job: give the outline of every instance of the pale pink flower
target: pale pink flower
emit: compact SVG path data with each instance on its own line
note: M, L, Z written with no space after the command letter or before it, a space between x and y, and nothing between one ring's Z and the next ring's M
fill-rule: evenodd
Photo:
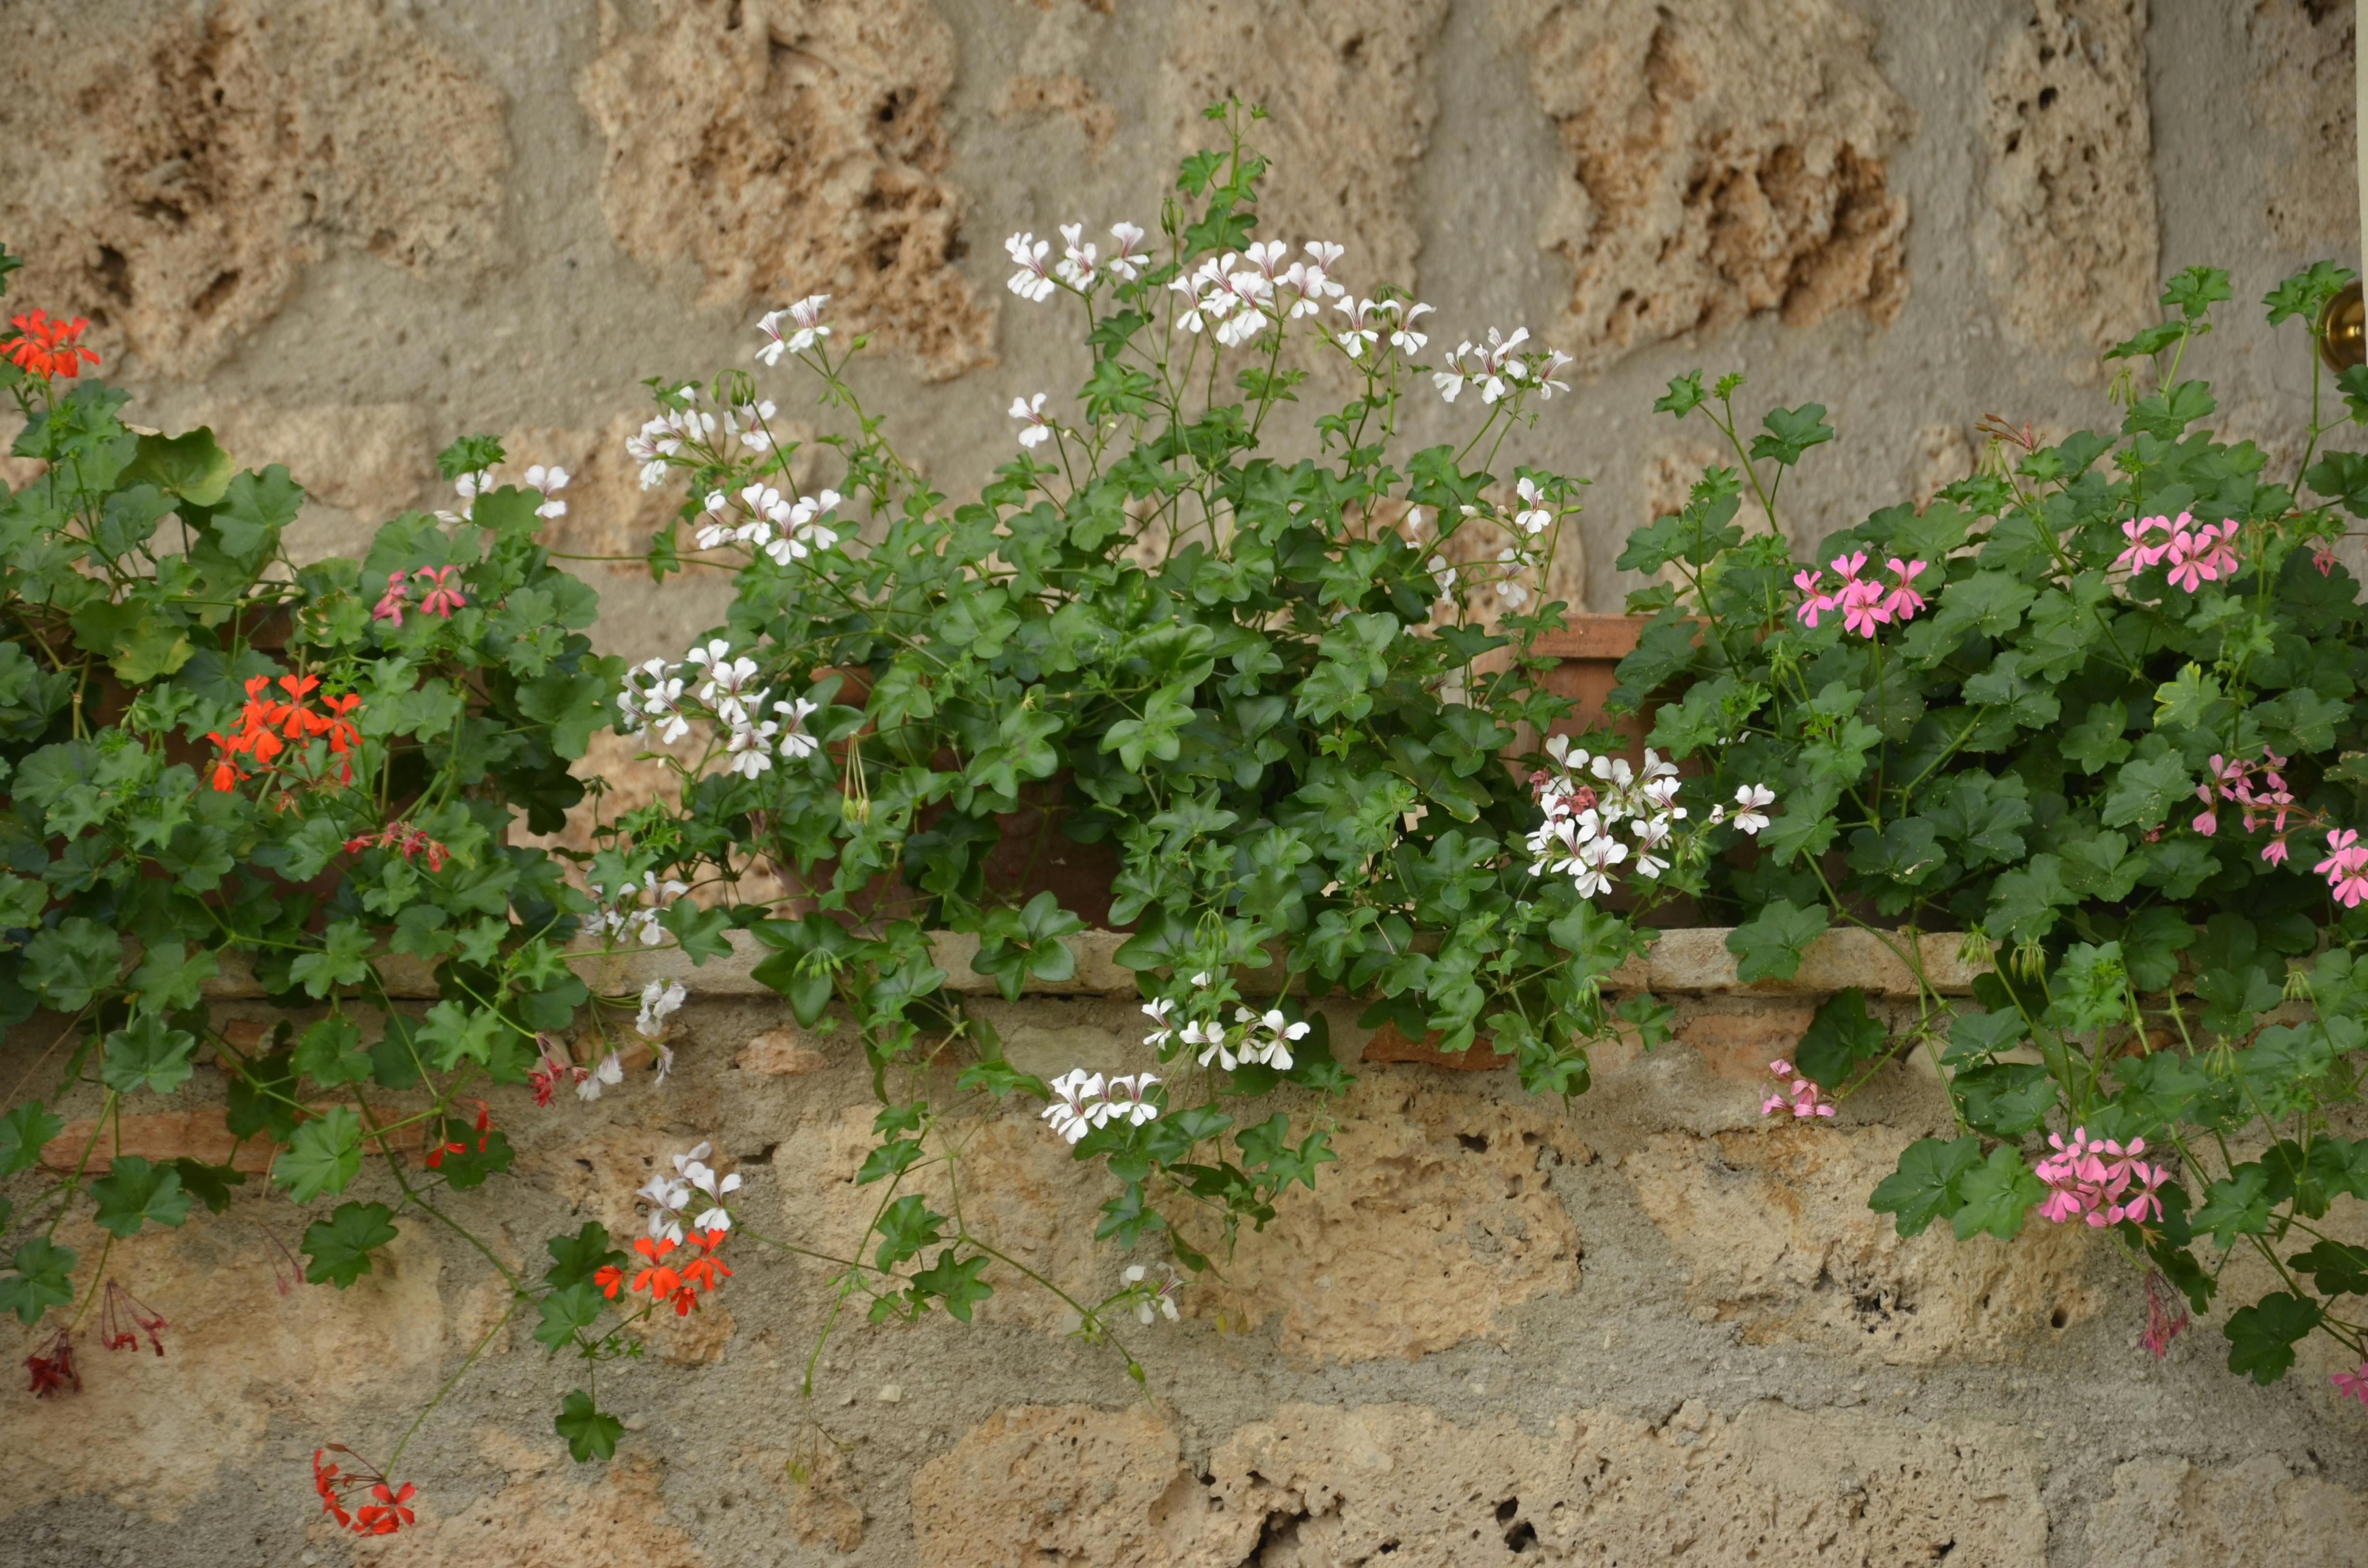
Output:
M2329 1379L2339 1395L2356 1399L2368 1405L2368 1362L2363 1362L2356 1371L2333 1373Z
M1890 558L1885 566L1897 577L1897 584L1884 597L1882 608L1884 618L1903 622L1925 607L1926 600L1912 588L1913 580L1927 569L1928 562L1922 561L1904 562L1898 558Z
M373 609L373 619L391 620L396 629L400 629L408 601L408 593L405 574L400 571L389 573L387 589Z
M1804 567L1794 574L1793 582L1804 596L1804 601L1795 610L1796 617L1811 630L1816 627L1820 616L1837 608L1837 600L1832 597L1818 591L1824 573Z
M432 585L422 598L420 608L423 613L448 619L452 611L465 606L467 602L455 580L460 568L449 565L438 569L421 568L413 574L414 577L428 579Z
M2169 523L2164 517L2127 520L2121 528L2130 543L2114 561L2113 569L2127 569L2135 573L2153 566L2170 551ZM2155 542L2151 537L2159 531L2166 537ZM2182 526L2188 521L2187 515L2181 514Z
M1831 1118L1837 1114L1835 1106L1826 1097L1823 1089L1787 1061L1780 1058L1770 1062L1770 1070L1782 1086L1782 1092L1772 1092L1762 1101L1762 1116L1789 1111L1795 1119Z

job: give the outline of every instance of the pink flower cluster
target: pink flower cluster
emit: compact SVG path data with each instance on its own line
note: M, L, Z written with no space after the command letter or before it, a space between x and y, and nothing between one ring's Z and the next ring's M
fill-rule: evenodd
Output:
M2115 568L2138 572L2167 562L2169 581L2192 594L2203 583L2235 574L2242 561L2232 546L2241 528L2235 520L2195 526L2191 515L2183 512L2174 521L2160 516L2126 521L2122 528L2129 543L2113 563Z
M430 585L417 608L423 612L440 619L449 619L452 611L468 604L456 579L461 569L455 565L438 569L420 568L410 576L427 581ZM409 586L404 572L389 573L387 590L373 608L374 620L390 620L399 629L409 603Z
M2140 1158L2146 1147L2143 1138L2133 1138L2125 1148L2115 1140L2089 1140L2085 1128L2077 1128L2068 1145L2059 1134L2050 1134L2049 1143L2057 1153L2038 1162L2034 1173L2050 1187L2050 1196L2040 1205L2039 1213L2049 1221L2062 1223L2082 1217L2089 1226L2100 1228L2126 1220L2162 1219L2162 1209L2157 1191L2170 1173L2168 1166L2146 1164Z
M1875 577L1860 575L1870 559L1863 551L1835 558L1828 565L1840 578L1830 594L1822 589L1824 572L1804 568L1793 579L1805 597L1794 613L1804 625L1814 630L1822 615L1839 610L1847 631L1872 640L1878 626L1910 619L1927 602L1912 586L1914 579L1928 568L1925 561L1906 562L1895 557L1884 562L1896 580L1888 589Z
M1778 1059L1769 1062L1770 1070L1781 1083L1790 1080L1783 1092L1771 1092L1762 1103L1762 1116L1776 1114L1788 1109L1797 1119L1816 1117L1833 1118L1837 1109L1817 1085L1785 1060Z
M2329 855L2313 868L2316 872L2326 877L2336 900L2351 909L2368 898L2368 845L2361 844L2358 830L2348 829L2328 832Z
M2330 1381L2340 1395L2357 1399L2364 1404L2368 1404L2368 1362L2363 1362L2356 1371L2331 1374Z
M2266 821L2273 835L2260 858L2272 864L2283 864L2288 858L2287 835L2291 826L2309 825L2317 815L2296 805L2281 772L2288 759L2268 751L2262 760L2228 759L2215 754L2209 760L2210 778L2197 788L2196 796L2205 808L2191 824L2196 833L2208 836L2217 833L2219 807L2231 801L2243 808L2243 831L2252 834ZM2257 788L2253 780L2258 778L2262 788Z

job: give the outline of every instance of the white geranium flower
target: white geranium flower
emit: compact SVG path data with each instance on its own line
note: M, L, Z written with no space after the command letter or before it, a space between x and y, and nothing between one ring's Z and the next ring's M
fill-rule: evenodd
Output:
M1140 1010L1153 1020L1154 1031L1145 1037L1144 1045L1156 1051L1177 1037L1171 1016L1176 1005L1170 998L1160 997L1143 1005Z
M1045 265L1050 250L1049 242L1036 240L1032 232L1011 235L1006 242L1007 251L1018 268L1007 282L1012 292L1032 302L1042 302L1050 298L1056 289L1054 278Z
M1024 422L1019 436L1019 443L1025 449L1031 449L1051 437L1053 432L1042 411L1048 395L1039 392L1030 398L1016 397L1008 412L1010 416Z
M612 1086L622 1082L623 1071L619 1053L612 1049L592 1071L575 1085L579 1098L588 1103L600 1097L604 1086Z
M1103 1102L1093 1108L1095 1125L1099 1127L1116 1119L1141 1126L1157 1118L1158 1108L1147 1096L1152 1086L1161 1081L1155 1075L1147 1073L1138 1075L1115 1075L1110 1079Z
M1747 834L1754 835L1770 825L1770 820L1764 812L1764 808L1772 803L1776 798L1773 791L1759 784L1750 784L1738 789L1736 798L1738 809L1733 819L1735 825Z
M1109 233L1119 241L1118 247L1105 263L1109 270L1125 281L1133 282L1149 262L1141 247L1145 236L1144 231L1138 226L1123 221L1112 225Z
M1524 476L1519 480L1517 487L1520 505L1516 512L1515 524L1533 538L1543 533L1553 522L1553 513L1547 506L1543 490L1531 478Z
M1103 1092L1103 1077L1080 1067L1053 1081L1049 1086L1054 1097L1041 1115L1072 1145L1081 1141L1097 1124L1094 1112Z
M638 1033L646 1039L655 1039L661 1033L666 1019L681 1007L687 999L687 990L680 982L664 982L654 980L645 986L642 994L640 1009L635 1027Z

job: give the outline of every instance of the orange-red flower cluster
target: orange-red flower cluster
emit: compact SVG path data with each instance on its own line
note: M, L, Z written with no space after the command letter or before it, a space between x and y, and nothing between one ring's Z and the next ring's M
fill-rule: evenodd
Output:
M635 1240L633 1246L649 1262L632 1279L631 1290L649 1293L653 1306L662 1301L671 1302L678 1315L686 1315L696 1307L698 1290L712 1291L734 1272L714 1255L729 1233L725 1229L690 1232L689 1243L698 1248L699 1255L678 1267L666 1261L681 1247L666 1237L645 1237ZM617 1298L623 1278L623 1271L610 1265L595 1272L595 1281L611 1301Z
M424 1164L430 1169L438 1168L448 1153L465 1153L470 1152L468 1144L461 1140L437 1142L425 1156ZM483 1153L486 1146L491 1129L489 1109L484 1101L478 1101L479 1110L474 1122L476 1136L474 1152ZM449 1137L450 1126L447 1122L445 1131Z
M416 855L425 854L430 873L440 871L448 861L450 853L448 847L409 822L399 822L374 835L365 835L347 840L343 847L349 853L358 853L373 846L383 847L399 853L405 861L412 861Z
M51 319L40 309L10 318L18 335L0 346L0 351L20 369L44 381L53 377L76 378L84 363L99 364L99 355L75 341L89 324L86 318Z
M333 1450L354 1458L350 1449L334 1444L314 1452L313 1466L315 1487L326 1511L341 1528L364 1535L390 1535L416 1521L414 1510L406 1506L416 1494L416 1487L407 1482L396 1490L385 1477L375 1472L345 1475L337 1464L323 1464L323 1453ZM345 1503L345 1493L367 1485L370 1500L348 1510Z
M338 782L349 783L352 777L351 756L359 749L359 734L350 717L361 701L357 694L321 697L318 713L306 705L306 699L320 684L317 676L282 676L277 681L285 699L268 696L272 677L257 676L245 682L246 700L236 733L229 738L213 732L207 736L222 748L211 773L211 787L220 792L233 790L240 779L274 771L274 760L292 741L299 744L324 737L332 755L341 758Z

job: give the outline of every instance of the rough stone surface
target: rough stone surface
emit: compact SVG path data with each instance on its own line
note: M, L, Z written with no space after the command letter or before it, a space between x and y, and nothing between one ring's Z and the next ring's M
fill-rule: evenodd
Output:
M1804 326L1852 304L1886 322L1906 300L1907 204L1888 187L1885 162L1916 118L1873 62L1872 28L1830 0L1688 0L1673 5L1622 0L1607 8L1553 0L1501 0L1508 28L1522 40L1532 90L1559 130L1567 161L1555 208L1541 221L1541 240L1563 253L1576 273L1557 346L1599 367L1644 344L1724 327L1757 312L1781 312L1787 324Z
M12 288L91 317L101 351L129 352L149 375L202 373L282 306L309 262L334 249L363 250L395 267L458 278L486 265L495 242L507 157L498 94L417 28L361 5L236 5L167 12L118 4L22 9L12 30L21 41L0 64L0 231L29 265Z
M2359 233L2355 10L2343 0L2257 0L2246 22L2259 64L2251 88L2254 109L2263 123L2290 141L2292 155L2275 164L2263 210L2272 232L2285 247L2304 251L2358 242Z
M1471 1339L1508 1335L1507 1311L1534 1298L1576 1288L1582 1243L1572 1218L1550 1189L1555 1166L1591 1157L1565 1124L1535 1103L1442 1086L1430 1069L1369 1068L1337 1115L1336 1164L1325 1168L1313 1194L1294 1193L1263 1231L1242 1233L1227 1263L1211 1235L1195 1233L1193 1242L1218 1258L1225 1279L1188 1292L1193 1311L1252 1331L1275 1317L1281 1348L1293 1356L1349 1361L1382 1356L1417 1357Z
M1987 156L1985 210L1976 233L2009 333L2034 347L2069 351L2069 363L2093 367L2093 355L2152 320L2159 251L2146 55L2146 0L2034 0L2024 22L2010 32L1985 75L1982 129Z
M2084 1278L2093 1255L2078 1233L2032 1221L2012 1244L1984 1235L1962 1244L1938 1231L1901 1239L1887 1216L1869 1210L1865 1196L1893 1169L1910 1135L1894 1129L1773 1126L1711 1138L1656 1133L1622 1165L1645 1210L1691 1272L1690 1296L1723 1322L1738 1322L1747 1341L1810 1340L1881 1362L1927 1364L1944 1358L2016 1357L2100 1311L2103 1299Z
M1656 1426L1597 1409L1567 1408L1543 1435L1498 1418L1462 1426L1421 1407L1383 1403L1349 1409L1294 1403L1237 1432L1211 1456L1207 1481L1179 1462L1178 1437L1147 1411L1035 1406L997 1413L915 1478L915 1514L923 1565L1134 1562L1144 1565L1346 1564L1386 1560L1430 1568L1511 1559L1535 1549L1546 1562L1700 1560L1774 1564L1918 1562L1956 1555L1982 1564L2044 1562L2048 1522L2039 1496L2039 1467L2016 1435L1987 1424L1945 1427L1861 1416L1817 1425L1779 1404L1748 1404L1729 1417L1693 1400Z
M1201 108L1231 94L1267 109L1269 118L1250 127L1250 140L1275 165L1261 210L1260 236L1297 245L1313 239L1353 244L1354 276L1414 288L1420 235L1411 181L1438 112L1437 90L1426 66L1448 13L1447 0L1188 0L1172 7L1167 83L1180 153L1211 145L1212 129L1201 117Z
M2264 1455L2227 1468L2203 1468L2176 1457L2149 1458L2121 1465L2113 1471L2112 1494L2091 1517L2088 1533L2093 1568L2267 1568L2289 1562L2358 1563L2368 1560L2368 1497L2309 1475L2294 1475L2279 1457Z
M914 355L927 374L944 378L987 362L993 313L960 272L965 198L944 176L951 153L943 115L955 68L951 34L923 0L666 0L650 31L631 28L604 12L602 54L584 74L581 96L609 143L600 186L602 206L621 244L653 266L689 260L700 269L702 301L738 304L829 293L848 328L873 331Z

